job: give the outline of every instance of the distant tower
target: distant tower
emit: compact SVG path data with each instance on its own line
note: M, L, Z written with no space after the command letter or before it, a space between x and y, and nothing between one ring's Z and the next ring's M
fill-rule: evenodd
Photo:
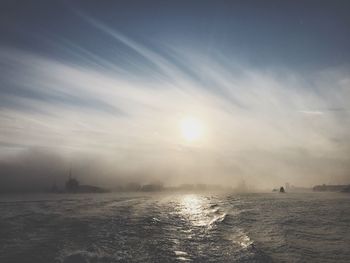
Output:
M72 193L77 192L79 188L79 184L78 180L77 180L73 178L72 177L71 172L71 168L70 166L69 174L69 178L66 182L65 187L66 191Z
M290 189L290 184L287 182L285 185L286 192L287 191L291 190Z

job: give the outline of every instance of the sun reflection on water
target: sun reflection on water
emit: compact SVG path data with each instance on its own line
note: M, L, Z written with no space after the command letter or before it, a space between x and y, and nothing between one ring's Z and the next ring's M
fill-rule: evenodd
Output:
M185 212L188 214L197 214L201 212L201 210L202 200L196 195L192 194L190 195L186 195L182 198L181 203L181 204L183 208L183 212Z
M204 226L209 225L212 219L209 214L210 213L209 209L208 211L209 205L206 199L206 198L199 196L195 194L189 194L183 196L180 201L180 212L184 218L185 217L192 225L197 226Z

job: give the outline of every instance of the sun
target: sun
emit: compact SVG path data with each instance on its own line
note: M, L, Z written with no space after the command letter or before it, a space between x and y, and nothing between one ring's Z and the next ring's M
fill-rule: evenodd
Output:
M185 140L186 140L189 142L195 141L200 139L202 137L203 133L203 126L201 122L201 121L196 118L192 117L187 117L183 119L182 119L180 123L180 125L181 133Z

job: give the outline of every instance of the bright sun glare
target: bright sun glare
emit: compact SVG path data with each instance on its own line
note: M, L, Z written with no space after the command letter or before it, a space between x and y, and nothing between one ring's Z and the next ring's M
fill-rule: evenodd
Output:
M182 118L180 125L182 135L186 140L190 142L200 139L203 133L203 127L202 123L198 119L191 117L187 117L183 119Z

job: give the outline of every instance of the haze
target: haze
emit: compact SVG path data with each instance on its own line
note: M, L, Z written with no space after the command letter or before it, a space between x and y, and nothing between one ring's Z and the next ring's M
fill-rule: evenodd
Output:
M129 182L149 183L159 180L168 185L187 183L211 183L238 186L243 180L254 189L268 189L286 182L301 186L311 186L322 183L348 184L350 180L350 126L349 115L350 87L349 68L350 24L345 1L295 4L291 7L278 1L251 5L244 2L210 2L175 3L151 2L134 5L129 1L119 1L114 9L107 3L102 7L93 2L38 2L38 8L24 2L20 5L13 0L0 3L0 192L12 189L39 189L67 179L69 167L82 182L112 187Z

